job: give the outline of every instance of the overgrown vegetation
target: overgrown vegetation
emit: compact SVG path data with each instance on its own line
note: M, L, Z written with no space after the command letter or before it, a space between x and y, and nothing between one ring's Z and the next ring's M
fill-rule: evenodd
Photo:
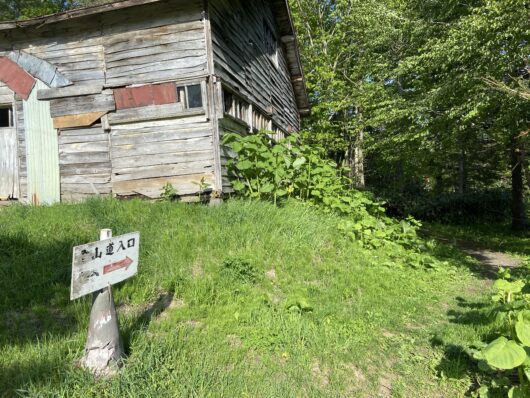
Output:
M496 326L495 333L497 337L491 342L478 344L478 349L471 350L471 354L479 363L479 368L486 373L492 375L489 384L481 387L478 391L479 397L494 397L525 398L530 396L530 285L528 279L512 278L509 270L501 269L499 273L500 278L494 284L495 293L492 297L493 306L488 315L494 319ZM512 376L517 376L518 383L514 386Z
M91 200L84 204L41 207L14 206L0 210L0 396L58 397L119 396L232 397L329 396L455 397L463 395L478 380L486 379L464 352L466 347L490 334L490 327L464 315L487 288L487 282L470 271L478 268L474 262L443 246L433 245L428 254L441 265L436 271L425 267L403 269L409 261L385 246L376 251L362 247L336 228L342 218L291 199L279 207L259 201L232 200L219 207L162 202ZM109 380L95 379L75 366L85 342L90 304L90 297L73 302L68 301L72 246L97 239L99 229L110 227L116 235L138 229L142 237L139 276L114 288L128 359L119 377Z
M510 210L511 196L508 189L485 189L478 191L472 191L461 194L453 193L427 193L420 191L413 193L402 194L388 191L381 193L386 202L385 207L389 215L400 217L411 215L419 220L449 224L465 224L490 223L494 222L501 223L510 219Z
M414 195L467 194L495 187L512 189L511 215L514 229L522 229L524 188L530 174L524 153L528 148L529 100L517 93L528 91L529 40L527 27L530 11L526 0L482 0L466 2L454 0L382 0L297 0L291 2L297 24L308 85L314 106L312 116L305 124L304 141L325 147L338 164L347 165L358 182L379 193L391 190L393 194Z
M407 248L420 250L423 244L417 237L416 228L420 225L411 218L399 222L386 216L384 208L368 193L352 189L353 181L340 170L336 170L336 165L323 157L323 151L317 147L299 143L299 136L294 134L278 142L272 141L266 132L243 136L237 134L225 135L225 142L232 150L236 156L228 162L229 171L234 178L233 187L238 194L253 199L269 199L275 204L290 198L294 198L328 212L345 217L339 224L339 229L346 235L368 247L376 248L382 245L394 245L399 244Z

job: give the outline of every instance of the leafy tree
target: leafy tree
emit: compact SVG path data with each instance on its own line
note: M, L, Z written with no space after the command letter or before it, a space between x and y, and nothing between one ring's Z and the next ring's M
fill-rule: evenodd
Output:
M351 171L352 177L356 177L359 185L364 185L363 158L362 148L366 132L380 115L380 109L388 109L393 100L385 88L388 76L388 72L399 58L403 40L401 25L402 21L392 8L392 1L359 0L297 0L292 2L295 18L297 22L308 86L313 105L312 116L306 122L305 138L307 142L319 144L328 149L330 154L340 166L347 165Z
M369 185L396 191L409 189L436 192L452 191L463 192L470 187L498 186L510 182L513 194L513 227L519 229L523 227L522 166L525 132L530 128L527 116L529 103L521 98L505 94L507 89L517 90L528 64L528 39L527 26L529 7L525 0L472 0L465 2L457 0L384 0L380 1L332 0L295 0L293 6L302 44L303 58L314 108L313 116L306 124L306 139L324 145L339 160L346 158L361 141L366 151L367 176ZM505 92L492 88L492 81L502 85Z
M404 59L398 73L409 78L415 107L425 109L422 118L430 133L444 134L447 143L476 152L480 139L485 137L496 145L496 150L505 155L511 180L512 194L512 224L515 229L522 229L524 225L523 198L523 181L522 166L525 142L522 138L530 126L528 115L530 103L492 89L485 83L485 79L493 79L505 82L507 86L514 85L513 81L527 68L530 52L527 27L529 8L524 0L484 0L464 4L451 1L441 6L437 11L444 10L439 20L431 20L437 13L423 4L410 8L410 15L422 19L425 33L432 30L428 40L419 47L417 55ZM437 28L432 25L442 25L444 30Z
M0 20L11 20L26 19L55 13L65 11L72 8L90 6L110 2L113 0L4 0L0 2Z

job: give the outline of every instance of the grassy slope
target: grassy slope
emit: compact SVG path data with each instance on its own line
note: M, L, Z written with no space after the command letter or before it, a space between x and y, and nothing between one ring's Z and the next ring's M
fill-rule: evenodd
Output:
M377 265L388 262L384 251L366 251L340 236L335 226L338 220L293 203L279 210L267 204L234 201L217 208L164 203L93 201L80 205L59 205L47 208L14 207L0 210L0 396L22 395L37 396L89 396L300 397L456 397L465 394L475 376L473 368L466 372L467 360L460 348L487 332L472 306L488 290L486 282L475 276L457 259L448 259L451 264L438 272ZM118 234L140 229L142 236L140 276L114 289L128 356L126 367L117 378L106 381L94 379L73 365L83 350L89 311L89 298L68 302L71 253L72 246L94 240L105 226ZM220 270L223 263L237 258L247 260L256 271L257 279L253 282ZM161 297L153 310L148 304Z

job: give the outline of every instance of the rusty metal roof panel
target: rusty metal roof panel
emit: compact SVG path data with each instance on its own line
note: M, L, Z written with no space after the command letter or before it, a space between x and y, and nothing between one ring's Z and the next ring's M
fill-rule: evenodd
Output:
M126 109L135 108L153 105L161 105L175 103L177 102L177 93L175 83L164 83L162 84L151 84L135 87L114 89L114 96L116 104L116 109Z
M153 84L152 89L153 101L155 105L161 105L174 103L178 102L177 95L176 85L173 83L164 83L162 84Z
M35 84L35 80L32 76L10 59L6 57L0 57L0 81L4 82L8 87L22 98L27 100Z

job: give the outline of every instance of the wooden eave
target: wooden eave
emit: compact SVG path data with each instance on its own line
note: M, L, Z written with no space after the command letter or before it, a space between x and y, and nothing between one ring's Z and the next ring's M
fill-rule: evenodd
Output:
M288 0L272 0L273 11L279 27L281 36L281 41L286 52L287 62L299 112L301 116L306 116L310 114L310 105L306 87L305 78L301 62L297 36Z
M279 27L281 36L281 41L286 52L287 61L298 108L300 115L304 116L310 114L310 105L308 95L306 89L305 79L300 58L299 48L290 8L287 0L272 0L273 11ZM68 11L26 20L0 22L0 32L23 28L32 28L37 29L43 26L102 13L114 11L131 7L168 1L169 0L122 0L102 5L76 9Z

